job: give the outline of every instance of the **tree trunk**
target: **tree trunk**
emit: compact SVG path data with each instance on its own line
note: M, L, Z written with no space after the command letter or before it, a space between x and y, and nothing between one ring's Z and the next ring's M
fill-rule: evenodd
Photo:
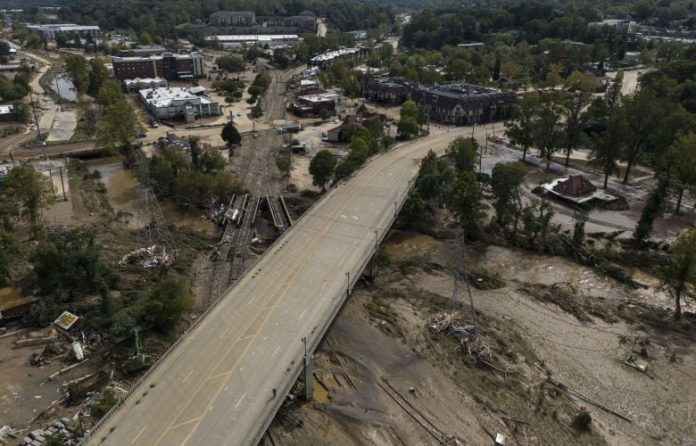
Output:
M571 149L569 147L567 150L565 164L566 170L569 166L569 161L571 153Z
M630 172L631 169L634 161L633 157L632 156L627 162L626 170L624 176L624 180L623 178L622 184L627 184Z
M550 152L547 152L546 157L546 170L548 171L550 170L551 154Z
M683 197L684 189L685 188L681 188L678 193L678 195L674 213L675 215L679 215Z
M604 176L604 178L603 189L606 190L608 186L608 182L609 172L610 171L606 170Z
M526 159L526 154L528 149L527 147L523 147L523 152L522 161L525 161Z
M681 301L680 303L681 297L681 290L677 290L675 294L675 311L674 318L678 320L681 319Z

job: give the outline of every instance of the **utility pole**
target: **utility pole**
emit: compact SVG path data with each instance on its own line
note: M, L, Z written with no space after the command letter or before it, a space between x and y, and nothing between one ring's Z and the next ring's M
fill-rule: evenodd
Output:
M55 88L56 86L56 91L58 98L58 104L61 112L62 110L63 112L62 99L60 92L58 80L58 76L57 74L54 78Z
M38 140L41 141L42 137L39 124L39 119L34 100L33 96L33 92L31 93L30 94L30 102L32 109L35 123L36 127L37 135Z

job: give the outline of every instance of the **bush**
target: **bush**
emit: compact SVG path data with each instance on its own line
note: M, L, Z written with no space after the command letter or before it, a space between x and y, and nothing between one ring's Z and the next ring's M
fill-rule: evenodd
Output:
M592 419L591 414L585 410L583 410L573 419L573 427L580 431L585 432L590 431Z

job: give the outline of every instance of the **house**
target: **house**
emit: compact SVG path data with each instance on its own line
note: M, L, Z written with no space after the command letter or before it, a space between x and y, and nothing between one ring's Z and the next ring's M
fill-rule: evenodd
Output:
M18 120L16 114L12 105L0 105L0 122L5 122L14 121Z
M335 128L329 129L326 133L326 140L330 142L339 142L341 131L350 126L356 126L358 125L366 127L371 119L378 117L381 121L383 125L386 120L386 115L377 113L363 112L358 112L360 113L346 116L341 124Z
M333 93L320 93L322 94L298 96L297 101L290 106L292 112L300 116L318 116L321 112L321 110L326 110L331 114L335 113L335 108L338 101L338 95Z
M209 15L209 23L214 26L251 26L256 24L256 15L254 11L218 11Z
M188 140L182 138L171 132L167 132L165 136L158 139L157 143L161 147L165 147L172 146L180 150L190 150L191 146Z
M120 80L140 78L151 78L160 77L170 81L176 81L191 80L205 75L205 70L203 61L203 57L199 52L184 54L164 53L158 56L144 56L126 57L112 56L112 63L115 77Z
M196 118L205 117L220 115L219 105L206 96L193 94L190 89L174 87L164 87L166 88L143 89L139 91L140 99L145 106L158 120L183 119L187 122L193 122Z
M410 91L410 83L402 79L397 79L386 77L376 77L368 80L364 89L364 94L366 98L372 101L391 104L401 104L409 97Z
M569 202L581 205L589 203L596 200L606 202L612 202L618 198L602 191L598 191L596 187L582 175L571 175L570 177L558 178L550 182L541 185L542 189L555 196Z

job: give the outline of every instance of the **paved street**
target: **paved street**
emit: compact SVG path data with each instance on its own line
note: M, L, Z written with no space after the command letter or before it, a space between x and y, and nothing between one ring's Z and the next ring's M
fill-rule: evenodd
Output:
M470 133L472 129L460 128L449 132L437 130L431 137L407 143L375 159L349 181L333 190L302 217L221 300L136 389L123 406L90 437L88 444L121 445L248 445L257 441L301 370L304 347L301 339L307 337L310 351L318 343L346 296L347 272L353 283L371 256L377 243L386 233L395 215L395 202L401 205L407 193L409 182L416 177L420 159L431 149L442 151L452 138Z

